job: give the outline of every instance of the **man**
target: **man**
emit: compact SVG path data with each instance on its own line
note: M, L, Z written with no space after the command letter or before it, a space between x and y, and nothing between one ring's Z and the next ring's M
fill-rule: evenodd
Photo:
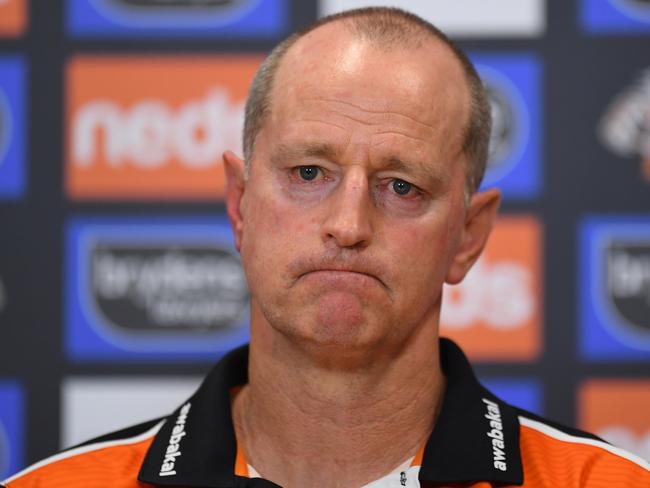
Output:
M504 403L477 383L461 351L449 341L438 341L438 327L442 284L460 282L483 250L497 211L500 194L495 190L476 193L485 166L490 114L478 77L464 55L434 28L417 17L394 9L363 9L331 17L280 45L259 69L246 107L245 162L229 151L224 155L227 177L227 208L251 291L251 347L231 353L219 363L196 394L168 418L118 432L45 460L8 481L8 487L57 486L329 487L522 486L575 487L650 486L648 464L584 433L559 428Z

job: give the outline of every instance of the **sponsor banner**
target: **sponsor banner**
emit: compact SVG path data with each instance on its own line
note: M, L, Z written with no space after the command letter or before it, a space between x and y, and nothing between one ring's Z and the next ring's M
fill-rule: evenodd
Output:
M24 33L27 24L28 16L27 11L28 9L27 0L0 0L0 37L13 37L18 36Z
M599 131L599 137L602 143L613 153L622 158L631 158L636 162L640 162L640 173L646 182L650 183L650 66L641 73L637 79L618 93L616 97L612 100L600 122Z
M223 196L224 187L223 152L228 149L241 153L241 137L245 99L249 84L261 60L260 56L215 56L211 57L113 56L85 57L75 57L67 66L66 126L67 136L65 175L67 195L73 199L153 199L160 200L217 199Z
M588 381L581 386L578 393L578 420L580 428L594 433L609 442L625 449L645 459L650 461L650 403L650 378L634 380L626 380L596 379Z
M458 341L471 359L482 361L531 361L537 358L542 348L542 289L542 261L543 257L541 224L534 216L503 216L498 220L482 256L459 285L444 287L441 314L441 333Z
M62 384L61 429L61 448L67 448L104 434L146 421L169 415L188 398L192 395L200 383L201 377L158 377L79 377L65 378Z
M11 199L21 197L24 191L25 175L25 132L27 115L26 110L26 84L25 67L22 59L15 57L0 57L0 199Z
M234 248L229 224L224 216L166 219L161 218L139 219L80 218L71 220L67 226L65 341L68 357L75 361L213 360L223 353L247 341L249 304L247 285L238 254Z
M454 36L479 38L484 37L534 37L542 35L546 28L546 0L455 0L451 2L443 0L320 0L320 15L322 16L348 9L373 6L399 7L412 12L431 22L449 35Z
M10 381L0 381L0 480L4 479L23 468L23 460L24 452L23 447L24 425L23 417L25 409L22 388L16 382Z
M488 165L482 187L497 186L501 189L505 199L531 199L539 194L542 184L541 166L542 162L542 69L541 63L533 54L483 54L470 56L485 85L490 102L493 122L491 135Z
M650 2L646 0L581 0L581 22L583 29L592 34L631 34L650 33Z
M68 34L77 37L161 37L248 38L271 38L280 36L287 30L289 10L286 0L67 0L66 18Z
M539 415L543 414L543 405L542 388L538 381L531 379L499 378L481 378L481 382L486 388L499 397L512 405L535 413Z
M581 224L580 255L580 351L587 360L650 360L650 217L619 217L593 217L585 219Z

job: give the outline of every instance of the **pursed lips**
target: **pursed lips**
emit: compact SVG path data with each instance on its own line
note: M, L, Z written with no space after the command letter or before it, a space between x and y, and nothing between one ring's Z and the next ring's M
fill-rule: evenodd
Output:
M326 267L324 268L319 268L307 271L299 276L299 279L309 275L317 275L319 274L330 275L333 281L340 278L343 279L353 276L363 277L373 279L383 286L386 287L383 281L375 275L361 270L342 267Z

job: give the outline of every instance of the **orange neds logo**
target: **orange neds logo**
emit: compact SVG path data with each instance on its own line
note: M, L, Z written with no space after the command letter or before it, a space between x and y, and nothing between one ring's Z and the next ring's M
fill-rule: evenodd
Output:
M578 418L580 428L590 431L610 442L650 461L650 402L650 380L594 380L586 381L581 387L578 394Z
M542 292L542 229L537 219L529 216L505 216L498 220L482 256L459 286L444 286L441 316L441 333L458 341L473 360L533 360L542 349L541 338L542 316L541 312Z
M245 99L250 82L260 62L261 57L76 57L67 65L67 132L66 185L68 196L79 199L153 198L158 199L216 199L223 195L224 179L221 155L228 148L241 154L241 134Z
M27 0L0 0L0 36L17 36L23 33L27 24Z

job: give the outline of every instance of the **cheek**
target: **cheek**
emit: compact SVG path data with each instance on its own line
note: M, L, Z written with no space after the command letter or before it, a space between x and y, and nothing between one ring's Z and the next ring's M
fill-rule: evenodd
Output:
M305 210L275 197L271 197L259 192L251 195L245 211L244 224L242 238L242 258L256 260L263 259L270 263L280 263L289 259L302 248L301 244L309 234L314 232L314 222L309 220Z
M443 280L451 261L454 245L448 225L442 223L422 225L418 222L410 225L401 225L393 230L387 231L383 238L390 244L389 257L393 262L394 269L404 282L402 284L405 289L412 290L418 287L434 290Z

